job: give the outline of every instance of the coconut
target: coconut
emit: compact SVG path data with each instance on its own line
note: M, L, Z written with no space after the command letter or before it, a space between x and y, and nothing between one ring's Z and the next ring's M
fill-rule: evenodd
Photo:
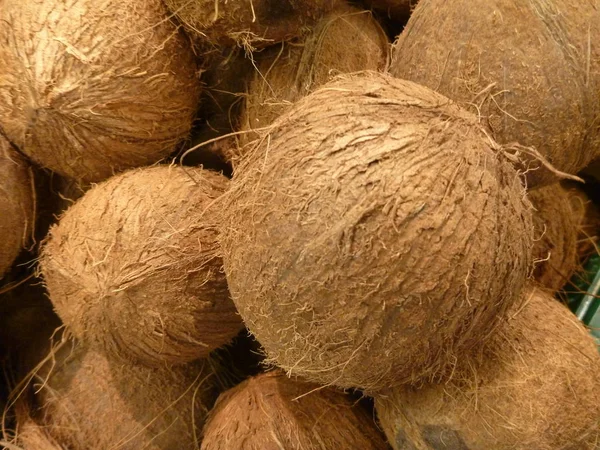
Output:
M536 291L529 294L524 305L515 309L480 355L473 355L460 361L451 381L419 388L401 387L379 395L376 399L376 409L384 430L395 449L435 450L440 449L501 450L535 449L540 450L595 450L600 439L600 357L592 336L570 311L547 294Z
M202 169L167 166L157 166L126 172L95 186L67 211L52 229L42 251L40 266L52 301L59 316L78 338L110 355L151 365L182 363L203 357L235 336L243 326L229 295L217 241L216 211L210 209L211 205L228 187L228 180L222 175Z
M523 2L509 2L498 0L423 0L418 3L405 29L394 46L390 72L395 76L425 85L472 109L489 128L500 143L516 142L533 148L558 170L574 174L586 166L600 150L600 126L597 121L600 111L600 34L600 10L593 1L579 0L567 3L556 0ZM526 162L530 187L556 181L552 171L542 170L539 158L535 157Z
M394 20L405 21L409 16L411 11L417 4L418 0L365 0L365 3L370 7L385 14L388 17Z
M0 133L0 209L1 213L0 218L0 267L0 279L4 276L20 252L27 244L31 238L33 232L35 217L35 207L33 181L33 177L25 160L12 147Z
M181 21L189 33L199 41L200 47L209 44L216 46L227 46L238 45L250 49L268 46L274 43L300 36L305 28L310 26L326 12L333 7L337 0L239 0L235 1L219 0L165 0L166 4Z
M205 426L202 450L242 450L287 449L319 450L340 449L383 450L388 447L377 429L373 418L345 393L289 379L282 372L274 371L251 378L220 396Z
M0 31L0 125L11 141L33 160L56 172L79 180L98 181L109 177L113 172L155 162L169 155L180 140L188 135L197 106L200 91L194 55L189 42L167 16L167 12L161 0L51 0L40 2L24 2L20 0L3 0L0 6L0 18L4 24Z
M598 253L598 243L600 235L600 210L596 204L592 201L578 183L568 181L564 181L560 184L567 190L571 204L573 215L578 227L578 232L577 253L580 261L585 260L588 256Z
M302 44L290 43L271 49L258 56L257 72L249 85L245 105L242 111L241 124L244 130L260 129L269 125L294 103L331 79L334 75L365 70L379 70L384 68L387 61L389 44L386 34L370 12L346 5L341 5L322 19ZM251 132L243 143L257 136Z
M264 347L270 360L291 373L322 384L376 389L438 375L466 349L486 339L498 318L518 298L529 270L533 237L531 213L519 176L503 156L502 149L485 135L475 118L435 91L373 71L343 76L302 99L271 127L237 168L228 194L222 238L225 268L233 299L248 327Z
M559 184L554 184L529 192L529 198L535 209L533 216L537 236L539 236L534 245L534 257L536 261L534 276L537 281L543 286L554 292L562 288L569 280L578 267L577 245L580 221L573 210L569 193Z
M215 373L207 360L173 368L165 367L154 369L136 365L114 364L101 354L67 341L37 374L33 385L38 406L34 412L39 418L39 422L51 437L63 447L71 450L104 449L108 448L162 450L198 448L204 420L214 399L214 381Z

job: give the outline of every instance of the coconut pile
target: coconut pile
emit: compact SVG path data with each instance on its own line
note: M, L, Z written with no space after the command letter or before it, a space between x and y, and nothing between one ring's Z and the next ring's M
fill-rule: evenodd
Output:
M0 447L12 450L342 450L600 450L600 352L589 330L565 303L593 288L584 283L600 255L600 8L592 1L404 0L0 0L0 283Z

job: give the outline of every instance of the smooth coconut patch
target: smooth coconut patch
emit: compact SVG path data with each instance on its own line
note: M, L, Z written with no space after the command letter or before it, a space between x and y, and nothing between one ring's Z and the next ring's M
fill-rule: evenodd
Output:
M75 335L93 347L114 356L147 364L181 363L203 357L235 336L243 326L229 295L217 240L217 210L209 208L228 188L228 180L222 175L202 169L165 166L157 166L127 172L95 186L63 214L58 224L53 227L43 248L40 265L51 299L60 317Z
M290 373L319 383L375 390L439 375L467 349L488 338L496 322L519 296L529 270L533 237L530 206L519 177L500 149L481 129L474 118L446 98L426 88L382 74L367 72L339 78L296 103L261 139L235 170L232 188L226 196L227 207L222 236L225 268L233 299L247 326L261 343L272 361Z
M169 155L179 141L188 135L197 106L200 91L196 63L189 42L167 16L167 11L161 0L51 0L40 2L24 2L20 0L4 0L0 7L0 67L0 124L10 140L34 161L60 174L84 181L101 181L118 171L155 162Z

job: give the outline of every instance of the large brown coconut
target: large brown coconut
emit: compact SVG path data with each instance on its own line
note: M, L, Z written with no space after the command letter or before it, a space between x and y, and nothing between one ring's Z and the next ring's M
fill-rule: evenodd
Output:
M534 257L536 261L535 269L533 274L536 280L543 286L554 292L562 288L569 280L578 267L577 243L579 232L579 220L575 212L572 208L571 198L567 190L558 183L529 192L528 196L534 207L535 211L533 215L537 238L534 247Z
M289 379L282 373L277 371L264 374L251 378L220 396L205 425L202 450L264 450L287 449L320 450L342 449L383 450L388 448L372 417L347 395L330 388L325 388Z
M597 120L600 113L600 11L595 0L579 0L568 2L557 0L534 0L525 2L512 0L421 0L395 45L390 72L395 76L425 85L463 104L479 115L482 122L489 126L496 140L502 143L518 142L523 145L533 147L558 170L574 174L586 166L600 150L600 125ZM542 164L535 158L526 163L530 170L528 179L530 187L556 181L551 171L539 169Z
M198 40L200 44L211 44L217 46L225 46L238 45L250 49L264 47L302 35L305 28L310 26L336 4L338 0L213 0L165 0L166 4L185 26L188 32Z
M600 439L600 357L592 336L569 310L547 294L537 291L528 296L523 307L515 308L481 355L461 359L451 382L417 388L401 387L376 397L376 408L383 428L395 450L588 450L597 449Z
M33 232L35 217L35 207L33 177L27 163L18 152L14 150L4 137L0 133L0 279L4 276L20 252L30 240Z
M498 317L518 298L529 269L533 236L530 207L518 175L505 159L501 148L486 136L472 116L441 95L418 85L372 71L338 78L297 103L287 114L277 121L235 171L222 238L225 268L235 304L250 330L262 344L272 361L290 373L316 382L374 390L438 375L461 353L489 336Z
M241 128L245 130L260 129L269 125L280 116L294 103L331 79L336 75L365 70L382 70L387 63L389 43L386 34L370 12L346 5L341 5L322 19L302 44L291 43L270 49L258 56L257 72L249 85L246 100L241 117ZM251 132L246 139L242 139L242 144L257 137Z
M161 0L55 0L28 2L17 0L3 0L0 4L0 67L0 124L11 141L36 162L59 173L79 180L100 181L117 171L155 162L169 155L180 140L188 135L199 98L199 84L194 56L188 41L167 16L167 12Z
M216 375L209 362L204 360L173 368L166 367L155 369L137 365L114 364L101 354L67 342L57 354L47 362L37 374L33 385L38 406L34 411L38 422L56 442L64 448L79 450L117 448L121 450L132 449L165 450L198 448L205 418L214 400Z
M157 166L151 168L137 169L114 177L92 188L63 215L59 223L53 227L42 252L40 263L50 296L58 314L75 335L90 345L111 355L148 364L181 363L203 357L235 336L243 326L229 295L217 241L216 211L210 209L211 205L228 187L228 180L222 175L202 169L167 166Z

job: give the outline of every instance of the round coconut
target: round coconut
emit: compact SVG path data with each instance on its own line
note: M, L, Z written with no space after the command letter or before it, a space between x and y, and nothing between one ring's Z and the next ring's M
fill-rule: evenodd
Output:
M220 396L205 425L202 450L250 450L283 449L320 450L341 449L384 450L388 448L372 417L347 395L330 388L322 388L318 386L291 380L280 371L263 374L251 378Z
M214 399L214 379L217 375L205 360L174 368L165 367L158 369L147 368L143 366L114 364L101 354L67 342L36 375L33 385L35 390L39 422L54 440L70 450L105 449L113 448L126 449L168 450L197 448L200 443L202 426Z
M18 152L0 135L0 238L0 279L4 276L22 249L26 246L32 235L35 221L35 207L33 178L28 165Z
M578 232L577 253L580 261L584 260L591 255L598 253L598 245L600 237L600 210L596 204L592 201L578 183L563 180L562 184L568 193L574 217L578 227Z
M572 313L549 295L536 290L526 298L526 303L515 309L480 355L462 359L450 382L418 388L402 387L383 393L376 398L376 409L384 430L395 449L436 450L446 449L461 450L566 450L596 450L600 437L600 356L591 335Z
M533 148L558 170L574 175L589 163L600 149L600 127L597 121L600 111L600 24L600 9L590 0L564 2L556 0L521 2L494 0L423 0L418 3L405 29L394 46L390 72L395 76L425 85L472 109L489 128L496 140L504 144L516 142ZM530 187L557 181L554 173L544 168L538 157L527 155L531 151L521 148Z
M380 70L384 68L388 59L388 51L389 43L386 34L370 12L346 5L341 5L322 19L302 44L291 43L272 48L258 56L257 71L250 83L241 116L241 128L245 130L260 129L269 125L280 116L294 103L331 79L338 74L350 73L362 70ZM257 138L253 132L246 136L242 135L242 144Z
M250 50L267 46L299 36L326 12L331 9L338 0L239 0L235 1L219 0L165 0L166 4L184 25L191 36L195 37L201 47L208 45L221 46L230 46L237 45Z
M197 107L200 90L195 59L189 42L167 16L167 11L161 0L85 0L71 1L55 0L28 2L17 0L3 0L0 6L0 18L4 25L0 30L0 65L5 68L0 72L0 124L11 141L37 163L63 175L86 181L100 181L118 171L155 162L169 155L180 140L188 135Z
M244 327L229 296L218 245L216 211L209 208L228 187L228 180L222 175L202 169L170 166L157 166L126 172L95 186L68 210L51 230L40 259L40 266L53 304L60 317L78 338L110 355L151 365L182 363L203 357L235 336Z
M558 183L529 192L528 196L534 208L533 218L537 237L534 247L535 270L533 274L535 279L543 286L554 292L562 288L569 280L578 267L577 245L579 230L579 220L573 210L569 193Z
M518 175L503 155L503 150L485 135L474 117L441 95L416 84L373 72L342 76L296 103L269 131L235 171L222 233L225 270L234 301L243 319L269 355L271 361L293 374L323 384L376 389L438 375L462 352L489 336L497 319L519 296L529 270L533 240L531 208Z

